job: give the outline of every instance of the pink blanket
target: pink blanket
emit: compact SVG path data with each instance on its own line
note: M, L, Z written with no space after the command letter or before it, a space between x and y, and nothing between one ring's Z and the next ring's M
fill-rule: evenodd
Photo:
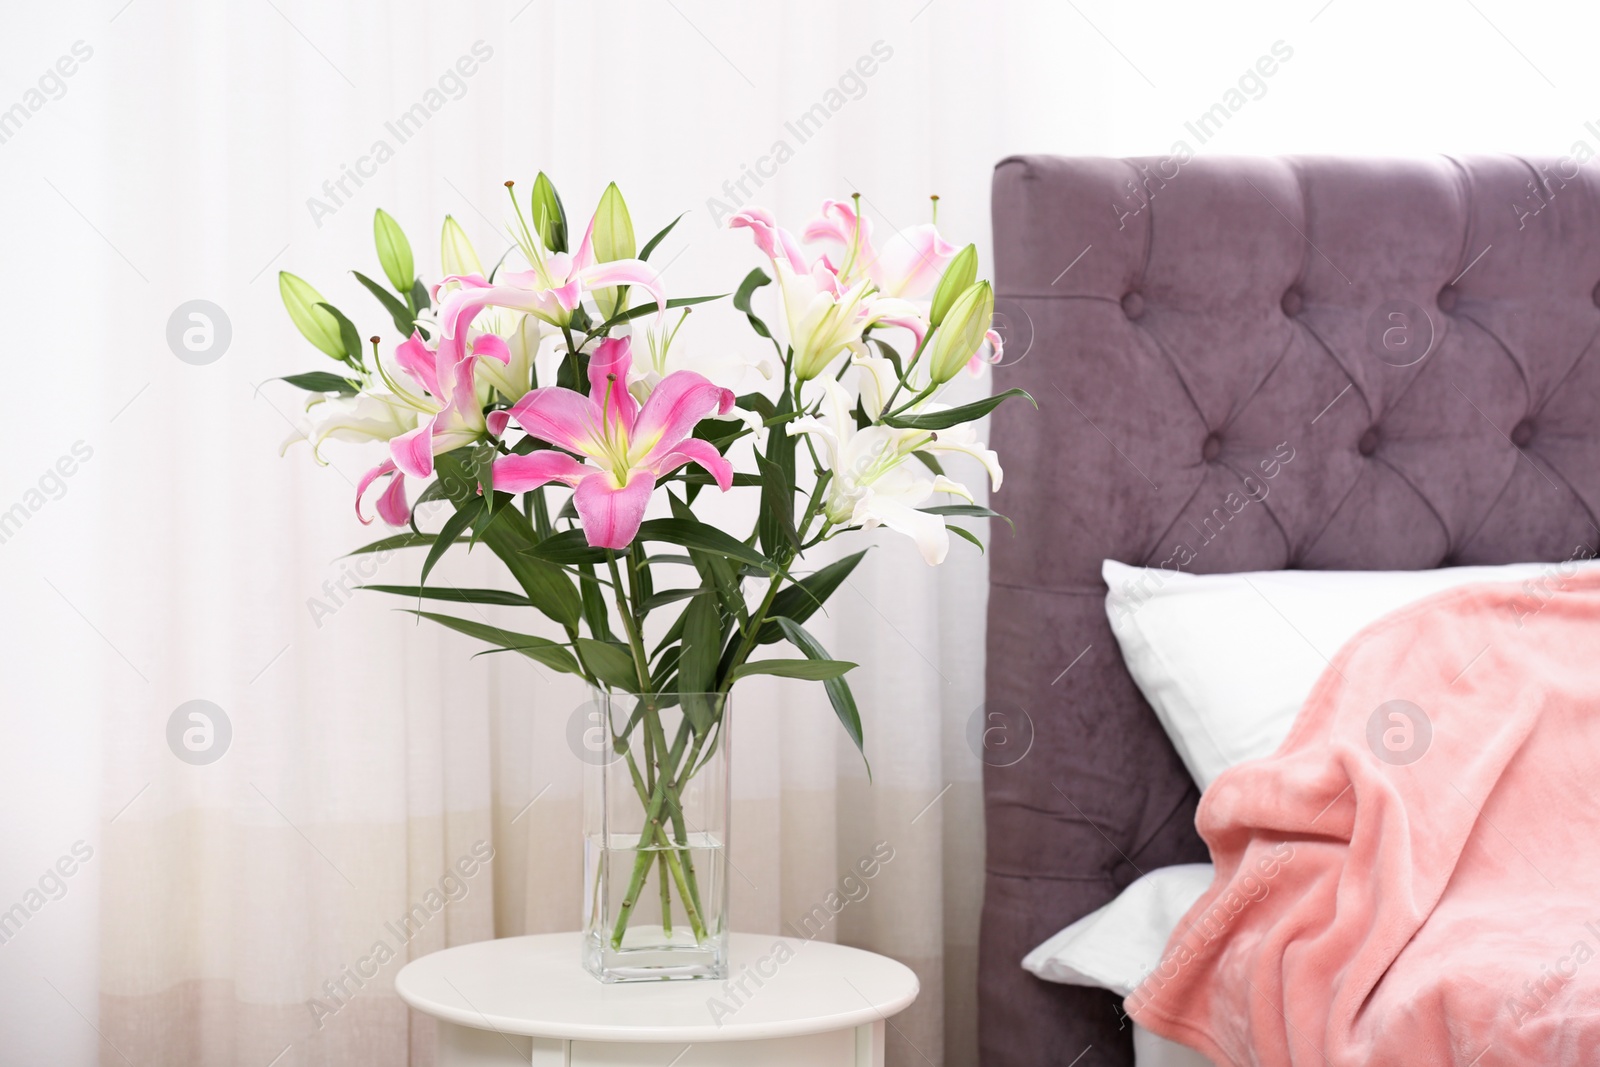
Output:
M1536 587L1469 586L1408 607L1363 631L1339 652L1309 697L1289 737L1274 756L1228 770L1207 790L1196 818L1218 870L1214 885L1180 923L1162 963L1126 1001L1130 1015L1149 1030L1197 1048L1219 1064L1283 1067L1600 1065L1600 573L1552 569L1551 580Z

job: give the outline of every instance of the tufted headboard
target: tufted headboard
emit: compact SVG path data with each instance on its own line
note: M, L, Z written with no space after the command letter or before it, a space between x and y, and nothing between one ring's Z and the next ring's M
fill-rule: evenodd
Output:
M1198 794L1124 666L1103 612L1102 558L1202 573L1281 569L1412 569L1567 558L1597 549L1600 502L1600 175L1569 160L1265 158L1130 159L1019 157L1000 162L992 185L996 277L1007 352L995 384L1030 390L1041 410L1008 403L995 414L991 440L1007 463L1002 508L1016 520L1016 536L997 530L991 552L985 768L987 872L979 958L982 1067L1131 1065L1130 1033L1111 994L1037 981L1018 962L1044 938L1109 900L1143 870L1208 858L1192 824ZM1281 460L1269 481L1259 464Z

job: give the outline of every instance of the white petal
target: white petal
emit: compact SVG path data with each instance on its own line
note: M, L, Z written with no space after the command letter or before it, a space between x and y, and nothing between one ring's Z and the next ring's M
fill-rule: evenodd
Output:
M876 493L868 492L855 508L855 520L869 528L873 525L880 524L912 538L928 565L941 564L949 550L949 536L942 517L922 512Z

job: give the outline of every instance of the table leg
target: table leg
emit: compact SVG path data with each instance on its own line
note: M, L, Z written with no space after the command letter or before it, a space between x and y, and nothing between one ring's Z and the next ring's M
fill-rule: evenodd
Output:
M856 1048L855 1067L885 1067L885 1041L886 1025L884 1021L880 1020L858 1026L855 1031L855 1044Z

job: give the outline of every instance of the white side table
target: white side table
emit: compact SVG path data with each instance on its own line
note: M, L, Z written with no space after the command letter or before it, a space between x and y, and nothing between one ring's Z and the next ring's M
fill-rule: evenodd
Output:
M563 933L486 941L450 948L410 962L396 976L396 991L412 1007L438 1019L437 1067L500 1067L513 1064L554 1067L883 1067L886 1020L912 1003L920 988L914 972L894 960L858 949L791 938L733 933L729 981L677 981L601 984L579 964L580 933Z

